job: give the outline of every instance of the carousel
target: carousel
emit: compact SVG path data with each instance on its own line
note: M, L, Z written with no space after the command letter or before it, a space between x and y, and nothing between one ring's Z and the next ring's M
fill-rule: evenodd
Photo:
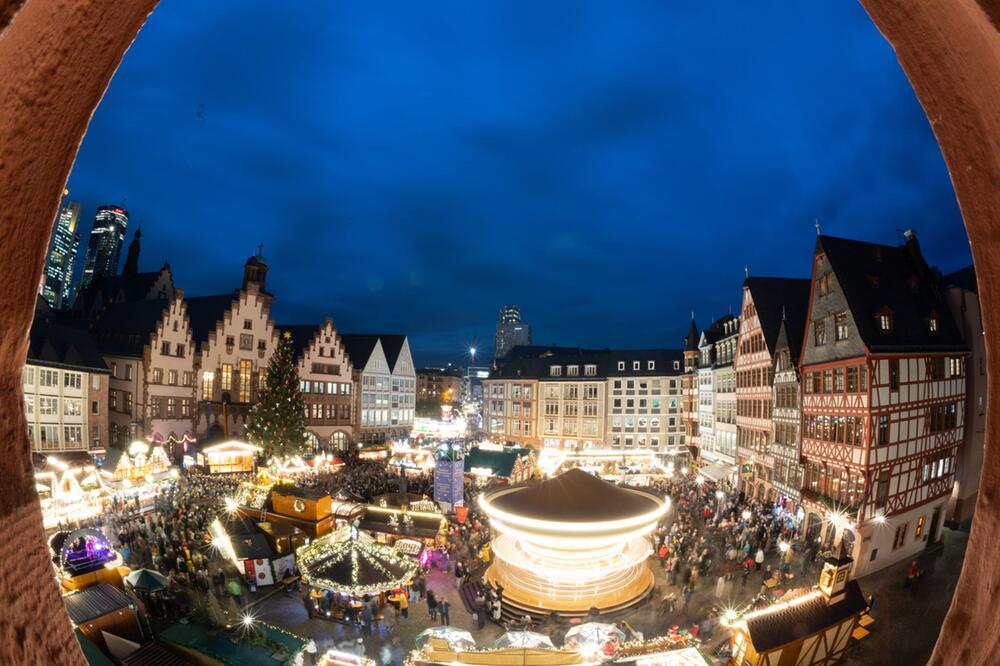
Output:
M388 546L379 544L353 527L344 527L296 550L297 564L303 579L311 587L305 603L310 616L341 621L355 621L364 601L374 598L380 608L386 604L390 595L408 585L418 570L418 562Z
M119 588L123 587L122 577L130 571L124 565L120 554L115 550L106 537L95 529L86 528L70 532L60 531L53 534L49 542L52 559L62 590L68 592L83 589L102 583L109 583Z
M480 496L480 506L497 535L492 542L494 560L485 577L490 584L503 586L505 603L526 612L543 614L554 611L570 616L584 615L594 607L605 613L633 605L647 596L654 584L653 575L645 563L652 550L648 536L669 508L669 500L657 493L614 485L579 469L571 469L555 477L538 483L498 489Z

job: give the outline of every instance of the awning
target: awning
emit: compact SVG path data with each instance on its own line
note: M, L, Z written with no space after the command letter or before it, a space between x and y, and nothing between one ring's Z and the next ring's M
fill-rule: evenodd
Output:
M700 469L700 474L714 482L718 482L737 472L737 466L722 462L717 462L708 465Z

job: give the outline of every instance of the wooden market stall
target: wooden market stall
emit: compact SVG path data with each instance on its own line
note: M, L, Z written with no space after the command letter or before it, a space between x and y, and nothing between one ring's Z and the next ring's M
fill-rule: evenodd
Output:
M852 561L841 544L840 555L825 559L818 586L790 591L774 604L731 620L729 624L732 632L730 664L734 666L784 666L789 663L798 666L834 666L843 656L860 617L867 610L867 603L857 581L849 579Z
M210 474L239 473L253 472L257 455L262 451L262 447L236 440L231 440L203 447L198 454L198 464L205 468Z

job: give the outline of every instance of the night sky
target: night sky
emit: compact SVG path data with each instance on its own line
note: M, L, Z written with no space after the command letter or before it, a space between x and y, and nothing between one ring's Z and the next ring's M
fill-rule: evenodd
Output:
M902 229L915 228L930 262L949 272L970 262L968 245L948 175L931 130L891 50L856 2L410 2L214 2L171 0L160 4L124 61L94 117L70 180L71 198L84 204L82 255L96 205L123 201L143 231L142 269L155 270L168 258L177 284L192 296L238 288L244 259L263 241L277 318L282 323L318 322L329 314L344 332L408 332L417 365L466 362L464 351L474 341L488 353L499 306L519 303L539 342L622 347L680 347L692 307L701 326L738 305L745 264L753 275L808 276L818 217L824 233L895 243Z

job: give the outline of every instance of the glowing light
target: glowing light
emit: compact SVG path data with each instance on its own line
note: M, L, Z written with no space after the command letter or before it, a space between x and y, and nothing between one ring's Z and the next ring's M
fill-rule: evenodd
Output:
M704 484L705 483L705 479L704 477L699 475L695 479L695 483L700 486Z
M722 500L724 498L725 494L722 490L717 490L715 494L715 495L718 500Z
M249 628L253 626L255 619L252 615L248 614L244 614L241 618L241 623L244 627Z
M737 613L734 609L730 608L724 611L723 618L725 624L729 625L735 622L739 618Z
M786 602L779 602L758 610L746 614L741 617L742 620L747 620L780 612L792 608L796 607L820 597L822 593L818 590L814 590L810 592Z
M689 473L689 469L686 467L682 467L681 471L683 475L687 475Z
M226 497L224 501L226 513L232 516L236 515L239 509L239 505L236 500L230 497Z
M780 552L785 553L790 549L790 545L786 542L780 542L778 547L779 547Z
M883 525L887 524L888 520L885 515L880 513L880 514L875 515L872 519L873 522L878 525Z
M742 511L741 516L743 520L748 520L750 519L752 515L750 511L749 510L746 510Z

